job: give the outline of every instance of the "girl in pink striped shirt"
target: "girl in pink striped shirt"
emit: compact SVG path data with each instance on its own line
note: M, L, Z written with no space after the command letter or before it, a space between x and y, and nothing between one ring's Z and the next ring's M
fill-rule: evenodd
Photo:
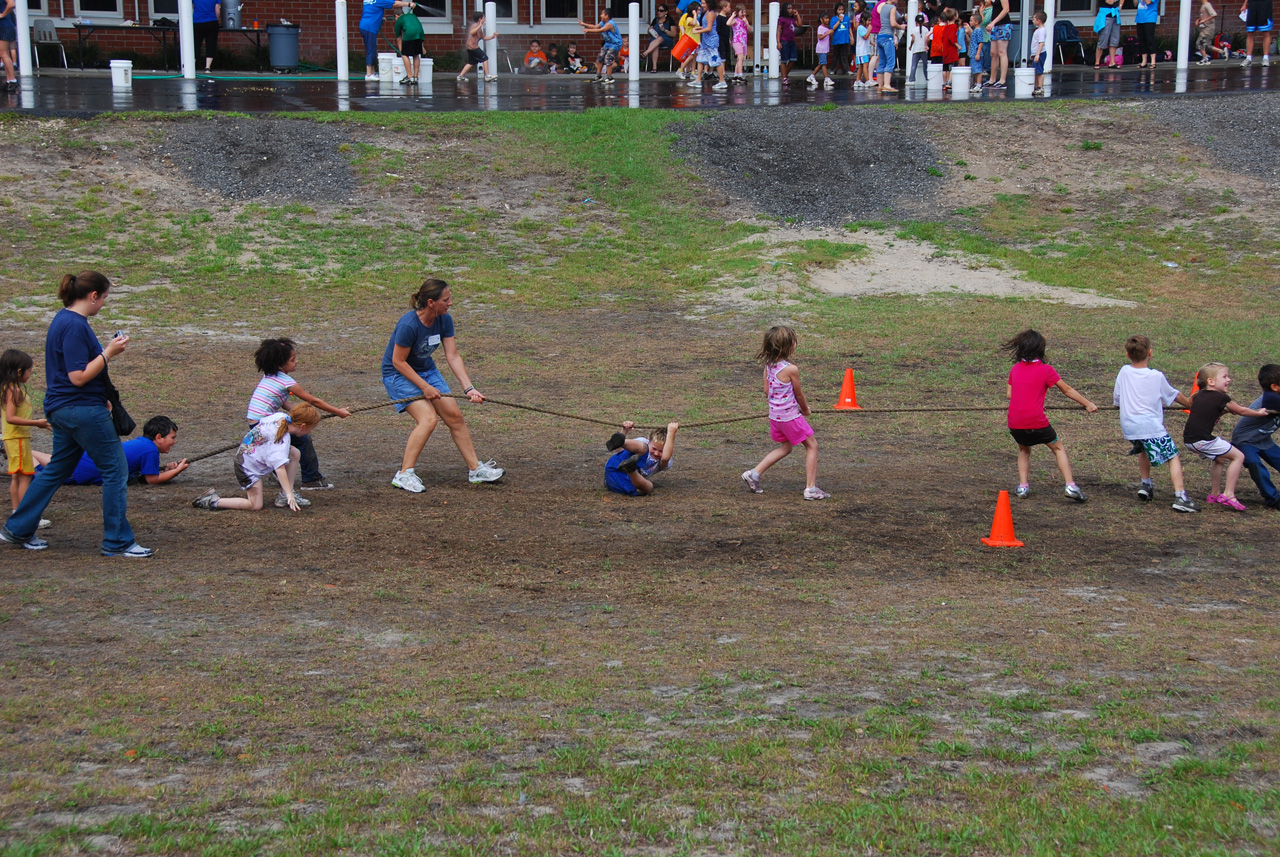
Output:
M816 486L817 458L817 443L814 433L805 417L811 413L800 386L798 367L789 362L796 348L797 340L795 332L787 326L774 326L766 333L760 350L756 358L764 363L764 390L769 403L770 437L780 445L765 456L757 466L743 473L740 478L755 494L764 493L760 483L761 474L790 453L794 445L799 444L804 447L806 455L806 487L802 497L807 500L826 499L831 496Z

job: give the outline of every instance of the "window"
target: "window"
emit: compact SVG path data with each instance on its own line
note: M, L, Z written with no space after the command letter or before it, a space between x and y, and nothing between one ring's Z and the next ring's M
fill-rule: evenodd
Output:
M430 20L442 19L447 20L449 16L448 0L418 0L414 10L416 15L420 18L424 18Z
M123 17L120 7L120 0L77 0L77 11L81 17L105 16L110 17Z
M46 16L47 14L45 0L27 0L27 7L31 15Z
M178 0L150 0L150 18L153 22L156 18L163 17L167 17L177 20L178 16Z
M1093 0L1059 0L1059 13L1092 13L1094 10Z
M557 19L574 21L582 19L581 0L543 0L542 17L544 21Z

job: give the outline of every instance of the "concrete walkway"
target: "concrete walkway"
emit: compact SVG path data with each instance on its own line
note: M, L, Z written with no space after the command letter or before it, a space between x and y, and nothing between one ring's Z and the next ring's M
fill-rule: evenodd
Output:
M646 74L633 86L620 74L612 86L595 85L589 76L538 76L502 75L497 82L456 81L453 74L437 74L429 85L410 87L395 83L337 82L332 76L261 74L198 78L194 81L143 72L135 73L131 89L115 90L106 72L58 71L24 79L16 92L0 93L0 108L42 115L91 115L112 111L139 110L170 112L197 110L255 112L326 111L434 111L505 110L576 111L599 107L691 109L748 108L790 104L845 105L909 101L1014 100L1011 72L1009 89L970 97L968 93L931 94L923 87L900 86L899 94L882 96L873 91L853 90L848 79L839 79L834 89L809 89L802 74L793 76L787 85L757 77L722 92L689 87L670 74ZM1280 66L1242 68L1235 62L1195 66L1180 75L1172 64L1153 70L1095 70L1085 66L1063 66L1055 70L1048 88L1050 98L1096 99L1137 98L1280 90Z

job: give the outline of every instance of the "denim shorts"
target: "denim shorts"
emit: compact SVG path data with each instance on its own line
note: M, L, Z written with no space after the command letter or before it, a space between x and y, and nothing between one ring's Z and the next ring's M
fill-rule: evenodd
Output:
M779 61L782 63L796 62L798 58L797 44L793 41L784 41L779 43Z
M876 70L881 73L887 73L892 71L894 63L896 49L892 35L877 34L876 45L879 58L879 63Z
M417 386L397 372L395 375L383 375L384 388L392 400L421 396L422 392ZM423 373L419 373L421 378L443 394L451 393L450 389L442 376L435 366ZM401 403L394 406L398 412L404 412L407 408L409 403Z

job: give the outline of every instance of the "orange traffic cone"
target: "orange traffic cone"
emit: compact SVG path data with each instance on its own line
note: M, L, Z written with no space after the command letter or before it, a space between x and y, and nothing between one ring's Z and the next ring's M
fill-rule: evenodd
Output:
M833 408L837 409L861 409L857 402L854 376L851 368L846 371L839 399Z
M984 544L997 547L1017 547L1024 546L1024 543L1016 539L1012 518L1008 490L1001 490L999 494L990 537L985 537L981 539Z
M1193 376L1193 383L1192 387L1191 396L1193 396L1199 391L1198 382L1198 373ZM1183 409L1183 414L1190 414L1190 409Z

